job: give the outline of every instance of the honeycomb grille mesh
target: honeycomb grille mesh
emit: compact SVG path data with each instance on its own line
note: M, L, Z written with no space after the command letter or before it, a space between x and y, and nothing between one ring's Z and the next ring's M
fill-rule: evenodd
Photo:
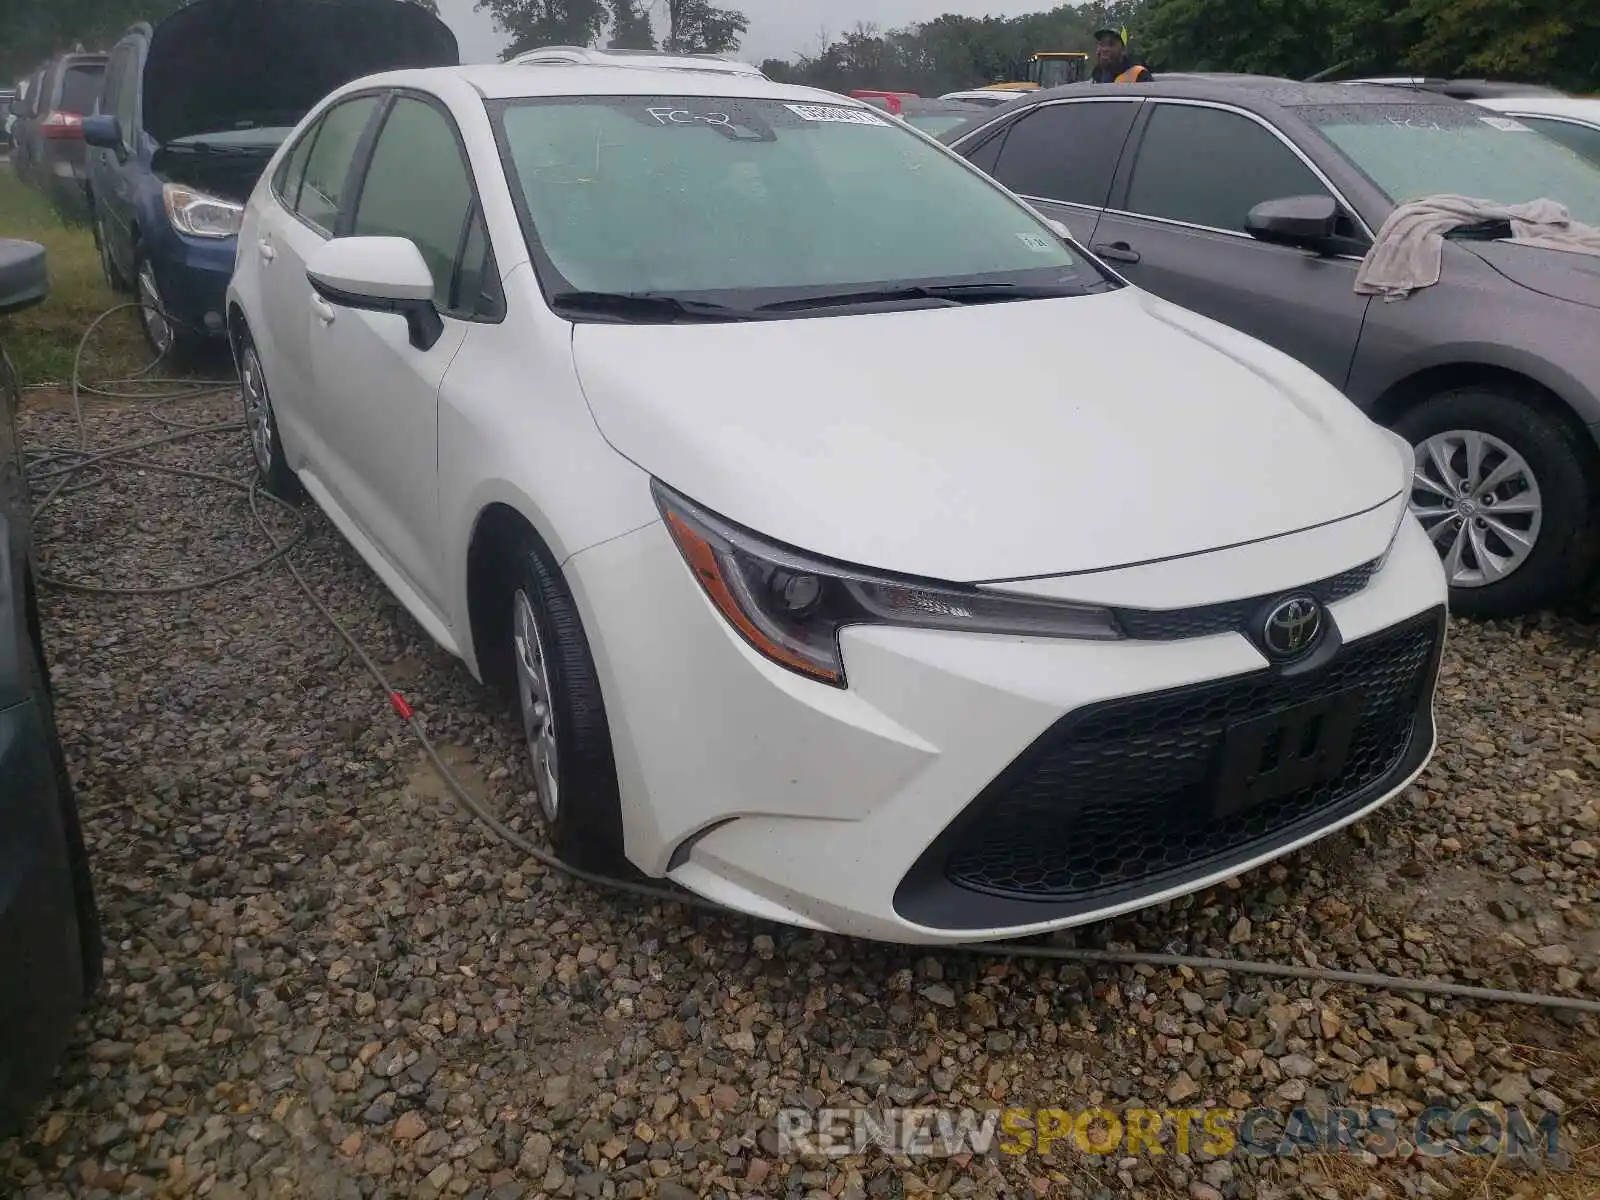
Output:
M1117 609L1116 615L1127 636L1138 640L1176 640L1199 637L1226 632L1245 632L1250 619L1268 597L1261 596L1205 606L1167 611L1134 609ZM1376 572L1379 562L1375 560L1296 590L1315 597L1326 606L1364 590Z
M1110 702L1068 719L992 787L944 868L950 882L985 893L1030 900L1079 900L1172 876L1192 875L1223 860L1246 858L1249 847L1302 823L1325 823L1364 799L1365 791L1394 771L1407 756L1442 626L1432 618L1351 643L1314 675L1284 677L1267 672L1179 691ZM1336 777L1223 818L1212 815L1215 767L1226 726L1353 690L1361 692L1361 709L1347 758Z

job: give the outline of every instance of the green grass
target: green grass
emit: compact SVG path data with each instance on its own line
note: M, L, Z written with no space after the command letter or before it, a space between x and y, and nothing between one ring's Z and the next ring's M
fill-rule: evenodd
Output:
M52 292L44 303L4 319L4 346L24 384L61 383L69 381L79 340L94 319L128 298L113 293L103 275L93 237L87 226L66 222L40 193L22 184L8 165L0 164L0 238L15 238L38 242L46 247ZM108 317L84 352L83 371L86 381L125 377L145 366L151 357L132 309Z

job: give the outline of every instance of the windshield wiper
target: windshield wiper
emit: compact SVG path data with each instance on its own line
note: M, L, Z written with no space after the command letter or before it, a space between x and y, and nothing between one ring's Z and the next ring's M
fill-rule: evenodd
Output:
M597 291L572 290L554 293L549 297L552 308L595 316L612 317L626 321L739 321L757 319L753 312L714 302L679 297L664 293L624 293Z
M874 304L916 300L934 300L956 305L1077 296L1085 293L1082 285L1002 283L919 284L896 288L866 289L810 296L760 305L756 311L768 313L841 306Z
M166 149L173 150L225 155L256 154L271 153L276 147L223 146L204 141L184 142L172 142Z

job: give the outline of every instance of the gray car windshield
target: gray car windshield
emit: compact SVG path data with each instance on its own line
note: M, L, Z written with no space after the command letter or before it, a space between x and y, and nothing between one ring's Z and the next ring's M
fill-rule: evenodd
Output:
M1038 291L1069 296L1116 285L1079 258L1042 220L949 155L880 114L852 105L718 97L584 96L503 101L489 106L547 290L707 299L745 309L872 288L880 298L889 284L984 285L962 297L978 301L1031 298Z
M1563 204L1575 220L1600 226L1600 168L1565 146L1508 117L1465 103L1458 105L1406 104L1363 104L1304 107L1297 110L1396 203L1447 193L1513 205L1543 198Z

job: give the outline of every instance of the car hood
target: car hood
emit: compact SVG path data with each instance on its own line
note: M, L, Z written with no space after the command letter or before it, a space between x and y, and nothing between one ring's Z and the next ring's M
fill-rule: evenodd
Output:
M1600 307L1600 255L1554 250L1508 240L1488 242L1457 242L1502 275L1525 288L1555 298L1591 307Z
M158 142L249 125L293 126L325 95L346 83L369 74L396 69L455 65L460 61L456 38L438 17L420 5L402 0L196 0L157 24L151 39L144 71L143 128Z
M1308 369L1249 337L1130 288L1099 296L771 322L694 325L579 324L572 339L577 370L601 431L618 450L668 485L727 518L799 549L875 569L967 582L1078 572L1180 556L1281 535L1363 512L1400 493L1403 472L1387 435Z

